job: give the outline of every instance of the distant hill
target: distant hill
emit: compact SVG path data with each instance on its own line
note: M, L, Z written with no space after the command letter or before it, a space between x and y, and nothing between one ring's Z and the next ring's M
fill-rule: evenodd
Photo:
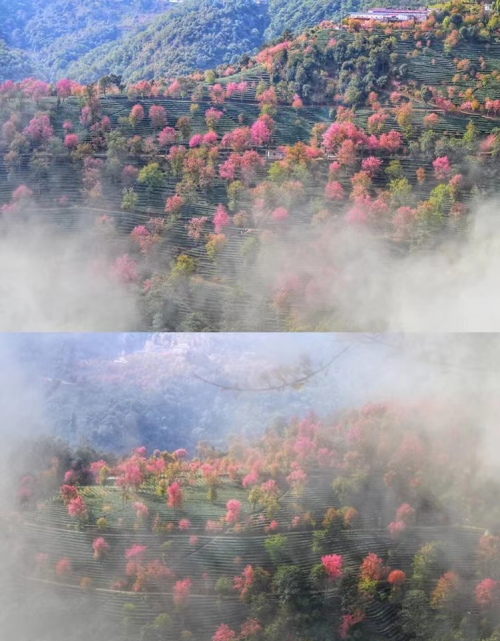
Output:
M23 49L31 57L33 68L39 77L52 80L64 76L68 64L102 44L118 40L142 28L158 15L167 11L176 5L167 0L92 0L83 3L76 0L50 0L46 2L39 0L0 0L0 13L2 20L0 27L0 35L9 46Z
M162 76L170 77L191 72L196 69L207 69L223 63L235 62L244 53L253 53L262 44L264 31L268 24L266 6L251 0L188 0L168 13L161 16L145 29L120 41L102 45L68 66L66 75L81 82L88 82L110 73L121 74L126 82Z
M27 77L34 73L33 65L29 56L23 51L17 48L9 47L4 40L0 39L0 83L9 80L17 81Z

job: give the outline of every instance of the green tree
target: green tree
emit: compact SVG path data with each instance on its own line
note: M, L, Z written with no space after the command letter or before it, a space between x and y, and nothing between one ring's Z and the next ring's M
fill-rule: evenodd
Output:
M164 174L160 168L158 163L154 162L155 163L150 163L141 169L138 176L138 182L146 186L146 190L149 195L158 190L163 186L165 177Z
M432 638L433 627L432 623L434 618L433 613L429 605L427 597L423 590L410 590L403 599L401 611L401 625L403 633L410 639L417 641L427 641Z
M123 192L121 207L123 209L126 211L132 211L136 208L138 201L138 196L132 188L126 188Z
M277 566L285 562L288 558L286 551L287 537L281 534L277 534L269 537L265 540L264 545L266 551L274 564Z

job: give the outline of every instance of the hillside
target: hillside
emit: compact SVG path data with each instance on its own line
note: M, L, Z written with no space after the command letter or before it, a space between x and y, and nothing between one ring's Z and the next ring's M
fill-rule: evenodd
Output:
M159 639L289 641L356 639L407 641L443 641L455 635L464 641L495 639L498 634L498 529L497 482L482 480L477 465L479 442L463 413L459 421L447 408L374 404L344 412L328 423L320 423L313 415L267 429L262 436L248 441L237 436L222 451L201 443L191 457L186 450L148 452L144 446L121 458L87 448L72 450L60 442L34 441L12 458L11 480L15 488L15 512L2 513L1 543L11 552L3 562L6 571L2 585L4 629L12 631L19 641L49 634L56 641L70 636L76 641L87 637L154 640ZM32 617L21 616L29 602ZM92 611L91 622L81 626Z
M0 82L4 82L8 80L18 81L33 75L34 72L32 62L27 54L22 50L17 48L9 47L4 40L0 39Z
M161 77L173 77L191 72L195 69L207 69L223 63L235 62L242 54L254 52L262 42L262 35L268 21L265 6L252 0L188 0L178 8L167 13L136 35L127 37L121 44L111 43L98 47L89 48L89 53L67 67L64 74L81 82L91 82L110 73L120 75L128 82Z
M112 255L109 270L137 297L144 313L144 327L170 331L385 328L392 302L384 299L393 288L407 290L405 281L367 283L367 275L394 279L417 254L453 241L455 253L473 222L474 201L495 195L500 144L498 99L500 59L497 16L485 17L481 7L452 2L436 11L423 24L363 24L352 20L342 27L327 21L294 39L277 42L233 64L167 81L138 81L121 93L116 78L108 77L88 88L64 80L55 88L36 82L2 85L1 193L5 222L17 219L16 210L46 212L43 219L71 229L87 220L95 237L109 246ZM378 268L357 262L358 247L368 257L375 256ZM431 274L407 276L417 282L431 278Z
M162 76L170 77L200 69L204 70L225 63L234 63L243 54L252 54L265 42L280 37L285 31L295 35L324 20L339 20L350 11L365 7L369 2L362 0L342 4L341 11L338 0L299 2L240 0L183 0L177 3L166 0L125 0L81 3L76 0L15 0L0 0L0 13L3 17L0 34L10 48L20 49L29 60L32 73L43 79L54 81L66 76L81 82L95 82L99 77L111 74L122 75L126 82ZM19 80L21 72L17 64L2 68L3 79Z
M65 76L68 65L88 52L105 43L118 41L143 28L159 14L168 14L173 5L167 0L117 0L91 1L83 3L76 0L51 0L45 3L38 0L0 0L0 13L2 20L0 27L0 35L9 46L23 50L31 61L31 66L39 77L53 80ZM2 69L6 79L18 79L19 75L8 74Z

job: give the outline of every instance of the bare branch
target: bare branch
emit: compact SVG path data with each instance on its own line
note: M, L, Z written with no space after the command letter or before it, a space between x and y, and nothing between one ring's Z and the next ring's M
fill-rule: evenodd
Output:
M316 369L292 381L282 383L265 387L260 387L256 388L250 387L241 387L234 385L227 385L211 381L193 372L193 376L204 383L214 386L224 391L251 392L259 393L273 391L282 391L287 388L296 388L300 387L313 377L328 369L333 363L345 354L354 346L354 342L350 343L339 352L332 357L329 361Z

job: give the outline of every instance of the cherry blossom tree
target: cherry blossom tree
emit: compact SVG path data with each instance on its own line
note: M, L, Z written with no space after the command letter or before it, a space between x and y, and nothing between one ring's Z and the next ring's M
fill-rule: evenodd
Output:
M451 168L449 160L447 156L445 156L436 158L433 162L434 173L435 177L439 180L446 180L451 172Z
M167 113L164 107L160 105L152 105L149 110L149 117L152 124L153 128L158 129L165 128L167 124Z
M184 608L188 603L190 595L190 589L192 585L192 582L190 578L185 578L185 579L177 581L174 586L174 594L173 599L174 603L177 608Z
M213 219L215 233L218 234L222 231L222 229L230 223L230 218L225 207L221 204L219 204L216 209Z
M47 142L55 134L48 115L41 114L31 119L29 124L23 131L24 135L33 141L42 144Z
M191 218L187 226L188 233L188 237L196 241L200 239L203 228L205 224L208 220L208 217L195 217Z
M66 134L65 138L64 139L64 145L69 149L75 149L78 145L78 136L75 134Z
M181 506L183 498L182 491L178 482L173 482L168 488L168 506L174 509L178 509Z
M289 213L287 209L284 207L278 207L273 210L271 215L272 219L274 222L279 223L285 221L289 217Z
M381 159L377 158L373 156L366 157L362 161L362 170L368 173L372 178L376 175L380 169L382 163Z
M59 560L56 564L55 569L56 574L60 576L70 573L72 568L70 559L68 557L64 557Z
M333 554L321 557L321 562L327 573L329 578L334 579L339 579L342 575L342 567L343 559L342 555Z
M165 212L175 217L178 216L181 210L185 203L185 199L181 196L176 194L166 199Z
M205 111L205 120L206 124L209 129L215 129L219 121L223 115L223 112L212 107Z
M70 96L72 92L73 82L68 79L60 79L56 84L56 90L58 97L64 100Z
M231 500L226 503L227 512L225 518L226 522L231 524L237 522L239 518L240 514L241 506L241 502L234 499Z
M103 558L110 550L110 546L103 537L99 537L94 540L92 545L94 553L94 558L99 559Z
M475 597L477 604L484 608L489 608L498 603L500 594L499 585L498 581L488 578L486 578L477 585L475 589Z
M132 107L129 117L130 122L134 126L136 125L144 119L144 109L141 104L137 104Z
M262 146L266 144L271 140L272 132L268 125L264 119L259 119L253 123L250 130L251 136L251 143L258 146Z
M67 508L69 515L79 520L80 521L85 519L87 515L87 507L81 496L77 496L69 501Z
M212 638L212 641L234 641L236 638L236 633L226 624L222 623L217 629L215 633Z
M392 130L387 133L382 133L379 138L379 144L381 149L390 153L394 153L400 149L402 145L402 137L400 133L394 130Z
M202 144L203 140L203 135L201 134L195 134L190 138L189 143L189 147L192 148L198 147Z
M167 126L167 127L163 128L161 132L158 135L158 139L160 146L164 147L176 143L177 133L175 129Z
M344 189L340 183L336 181L331 181L326 184L325 189L325 197L329 200L340 201L344 199L345 195Z
M345 639L347 636L351 627L363 621L365 617L362 612L355 612L357 613L343 615L342 622L340 627L339 632L341 639Z

